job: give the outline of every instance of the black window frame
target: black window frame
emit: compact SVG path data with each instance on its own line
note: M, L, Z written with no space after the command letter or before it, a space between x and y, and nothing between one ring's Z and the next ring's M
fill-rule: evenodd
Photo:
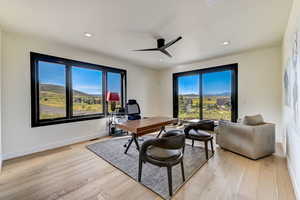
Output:
M203 78L203 74L213 72L219 72L223 71L230 70L232 71L231 75L232 77L231 94L231 103L232 107L231 112L231 120L232 122L236 122L238 118L238 63L234 63L232 64L224 65L206 68L189 71L181 72L177 73L173 73L173 116L174 118L178 118L178 78L182 76L195 75L199 75L200 79L199 92L199 96L200 101L199 106L200 113L199 114L199 119L203 121L203 108L202 110L203 103L202 84Z
M48 55L34 52L30 52L31 76L31 127L37 127L51 125L66 123L104 118L109 114L107 106L108 104L106 100L107 90L107 72L121 73L121 105L123 108L127 100L127 71L123 69L96 64L89 63L80 61ZM38 61L42 61L46 62L62 64L66 66L66 117L61 118L49 119L44 119L40 120L39 101L39 80ZM73 116L72 109L73 102L72 93L72 67L77 67L97 70L102 72L102 91L103 113L91 114L87 115Z

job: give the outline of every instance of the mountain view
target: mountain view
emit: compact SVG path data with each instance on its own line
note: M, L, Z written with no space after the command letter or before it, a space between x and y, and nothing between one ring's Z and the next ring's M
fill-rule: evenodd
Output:
M203 96L202 103L202 109L203 119L220 120L231 120L231 71L222 71L220 72L203 73L201 81L199 75L193 75L183 76L178 78L178 88L179 92L178 94L179 118L184 120L189 119L198 119L200 116L200 88Z

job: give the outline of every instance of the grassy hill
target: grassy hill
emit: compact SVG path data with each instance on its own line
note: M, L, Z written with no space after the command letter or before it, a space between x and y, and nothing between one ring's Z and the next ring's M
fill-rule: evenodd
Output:
M228 93L221 93L223 94L209 95L204 95L203 98L203 118L206 119L210 119L219 120L221 119L226 120L230 120L231 118L231 106L226 105L222 106L217 104L217 100L221 98L229 98ZM200 102L199 99L199 95L191 94L187 94L183 95L179 95L179 118L182 119L192 119L199 118L200 113L199 106Z
M40 119L46 119L57 118L66 116L66 91L65 87L57 85L47 84L40 84L40 100L39 98L40 106ZM81 115L92 114L102 112L102 95L88 94L77 90L73 90L73 115Z
M65 94L65 92L66 88L63 86L48 84L40 84L40 91L43 92L50 92L60 94ZM73 90L73 95L78 96L88 96L92 97L99 96L101 95L97 95L85 93L77 90Z

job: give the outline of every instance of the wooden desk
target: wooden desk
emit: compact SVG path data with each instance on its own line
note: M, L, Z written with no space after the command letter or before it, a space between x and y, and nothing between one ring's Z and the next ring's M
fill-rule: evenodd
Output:
M130 140L124 153L126 154L133 141L134 141L138 150L139 150L139 145L137 139L137 137L150 133L157 132L155 131L160 131L157 137L159 137L162 132L165 131L165 126L168 125L172 124L177 123L177 119L165 117L148 117L150 118L146 118L138 120L129 120L123 123L117 124L116 125L117 128L130 132L132 136L131 140Z

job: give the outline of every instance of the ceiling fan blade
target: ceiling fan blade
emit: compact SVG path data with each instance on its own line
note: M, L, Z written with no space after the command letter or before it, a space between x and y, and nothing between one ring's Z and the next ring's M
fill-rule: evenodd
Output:
M166 55L171 58L172 57L170 53L166 50L164 49L160 49L160 51Z
M182 39L181 35L180 37L177 38L169 42L162 47L163 48L165 49L169 47L175 43Z
M151 48L149 49L145 49L133 50L134 51L158 51L160 49L156 48Z

